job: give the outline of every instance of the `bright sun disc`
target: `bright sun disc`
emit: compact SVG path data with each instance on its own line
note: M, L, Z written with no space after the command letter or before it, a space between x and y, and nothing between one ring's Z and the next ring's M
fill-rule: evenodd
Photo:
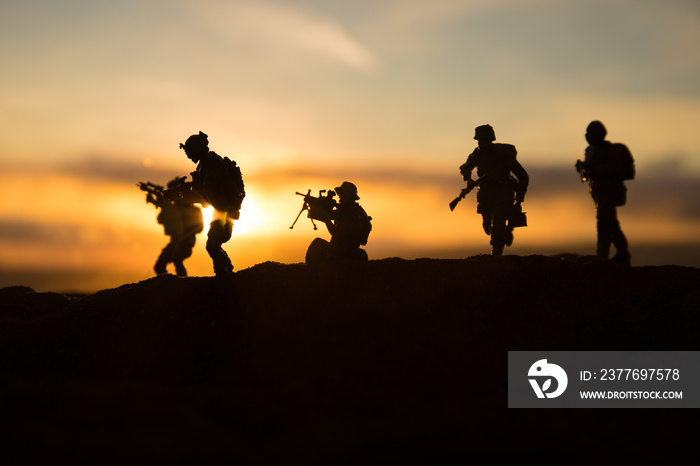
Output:
M245 199L242 206L240 218L234 221L233 234L240 234L245 235L262 228L266 221L267 216L256 201L248 195ZM202 215L204 227L203 234L206 235L209 230L211 222L218 216L213 206L202 207Z

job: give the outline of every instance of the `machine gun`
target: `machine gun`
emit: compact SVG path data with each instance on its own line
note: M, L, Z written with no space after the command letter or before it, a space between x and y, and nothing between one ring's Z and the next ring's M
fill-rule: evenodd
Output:
M457 204L468 194L483 181L486 176L485 175L476 180L471 180L471 179L467 182L467 186L461 190L460 195L450 202L449 206L451 211L453 211Z
M314 220L327 221L330 217L330 212L338 205L334 198L336 194L334 190L320 190L318 198L311 196L311 190L310 188L306 194L298 192L296 194L304 197L303 205L292 225L288 228L293 229L300 216L304 211L308 211L308 217L311 220L314 230L318 230ZM322 194L328 192L325 196Z

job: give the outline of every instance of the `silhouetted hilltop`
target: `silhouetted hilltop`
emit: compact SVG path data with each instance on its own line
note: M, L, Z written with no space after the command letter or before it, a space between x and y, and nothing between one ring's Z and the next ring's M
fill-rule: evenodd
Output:
M677 442L689 441L691 433L678 424L690 415L678 410L516 410L507 410L507 350L693 350L700 330L700 269L674 266L628 268L582 256L562 255L558 257L478 256L462 260L390 259L340 266L264 263L226 277L177 277L166 275L81 297L36 292L24 287L0 288L0 414L11 432L4 440L29 456L48 456L86 462L239 460L246 463L270 460L310 464L371 463L409 459L439 463L481 457L543 458L544 454L597 444L600 452L638 445L650 426L664 424L667 438ZM625 432L643 432L627 440Z

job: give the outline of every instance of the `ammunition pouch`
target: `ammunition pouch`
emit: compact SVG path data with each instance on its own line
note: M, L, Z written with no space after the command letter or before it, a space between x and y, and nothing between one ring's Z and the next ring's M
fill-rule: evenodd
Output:
M522 211L522 206L518 203L512 207L507 220L508 226L512 228L523 227L527 227L527 222L526 213Z

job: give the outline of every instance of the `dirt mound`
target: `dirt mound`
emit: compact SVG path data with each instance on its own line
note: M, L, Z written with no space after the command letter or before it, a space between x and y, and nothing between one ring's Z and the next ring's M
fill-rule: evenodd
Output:
M630 268L581 256L563 255L557 257L479 256L462 260L392 259L340 266L264 263L226 277L189 277L163 276L78 298L17 287L0 289L0 337L1 413L11 428L10 443L37 455L118 463L128 460L153 461L235 460L253 462L288 460L319 464L411 459L437 462L506 456L538 458L559 448L583 447L626 429L637 431L640 424L660 422L662 410L507 410L507 350L692 350L699 332L700 269L672 266ZM666 435L680 442L690 435L671 426ZM610 452L626 443L618 436Z

